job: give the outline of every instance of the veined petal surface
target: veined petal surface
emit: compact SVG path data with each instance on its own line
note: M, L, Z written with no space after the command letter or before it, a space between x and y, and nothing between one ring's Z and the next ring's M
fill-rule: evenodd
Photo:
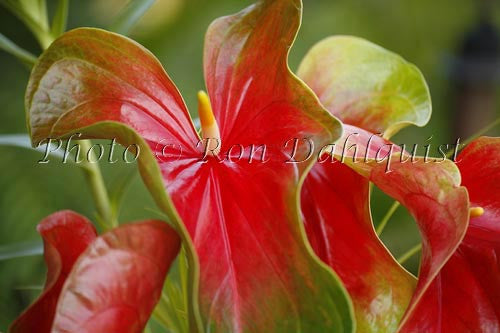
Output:
M490 333L500 332L500 262L500 253L500 138L481 137L470 144L458 155L457 164L462 176L462 185L467 188L470 198L471 206L484 208L484 213L478 217L471 217L465 238L425 293L413 312L409 314L407 320L400 331L405 333L422 332L436 333L453 332L459 333L472 332Z
M346 36L334 36L321 41L310 50L299 67L298 74L313 90L330 113L340 118L344 123L344 136L334 145L329 146L305 180L301 196L301 203L308 237L315 251L321 259L337 272L346 286L354 303L358 330L365 332L395 332L413 295L416 279L399 265L382 243L375 232L371 217L369 199L369 179L353 171L348 164L354 158L359 169L365 163L376 158L386 165L386 156L401 152L401 148L385 140L402 128L409 125L424 126L431 114L431 103L428 88L422 75L415 66L407 62L397 55L361 38Z
M8 332L15 333L29 333L33 332L46 333L50 333L54 317L59 296L64 283L78 258L95 239L97 236L96 231L91 222L84 217L72 211L60 211L47 217L39 223L37 229L44 241L44 257L47 267L47 276L43 292L33 304L13 322Z
M33 73L27 95L27 107L30 117L31 132L35 142L46 136L65 136L80 131L85 137L116 138L123 144L139 144L143 155L138 159L142 176L157 202L177 226L185 242L191 243L199 261L199 294L200 310L206 329L219 332L324 332L351 332L354 328L351 303L342 285L333 272L316 258L307 244L299 215L298 189L313 160L302 163L288 163L295 139L309 144L297 148L297 156L316 152L322 145L335 141L341 134L340 123L328 114L311 91L288 70L287 57L301 20L301 2L296 0L260 1L238 14L214 21L207 34L205 61L205 76L215 116L221 130L222 146L220 156L203 158L197 137L178 92L151 54L137 44L123 37L96 29L78 29L63 35L44 54Z

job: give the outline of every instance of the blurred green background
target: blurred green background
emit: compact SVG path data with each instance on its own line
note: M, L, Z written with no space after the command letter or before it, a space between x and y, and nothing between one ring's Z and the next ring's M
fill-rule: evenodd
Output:
M422 144L453 143L457 137L465 138L499 117L500 99L500 70L498 59L500 51L500 5L487 0L304 0L304 18L301 30L290 57L291 68L296 69L301 59L310 47L324 37L337 34L347 34L363 37L401 55L421 69L431 89L434 111L430 123L424 128L407 128L394 138L397 143ZM39 240L35 227L42 218L60 209L72 209L93 219L95 211L83 174L77 167L56 162L45 165L36 164L43 154L20 148L0 146L0 248L20 242L30 242ZM202 68L202 52L205 29L214 18L235 12L252 3L248 0L157 0L155 4L132 30L131 36L151 50L160 60L182 93L191 111L196 111L196 92L204 87ZM45 270L42 256L0 260L0 331L6 331L7 326L36 296L44 282ZM23 97L30 70L12 56L0 50L0 134L26 133ZM136 166L122 165L102 165L106 181L110 186L124 177L132 177L131 187L127 193L119 220L128 221L153 216L155 207L138 176L132 176ZM89 1L70 1L68 28L83 26L109 27L126 4L125 0L93 0ZM411 217L400 207L381 236L396 257L419 242L418 232ZM17 18L0 5L0 33L36 55L40 53L36 40ZM393 201L375 189L372 204L374 221L378 224ZM407 268L415 274L418 270L418 255L406 263ZM54 3L49 0L49 10L54 8ZM490 134L500 134L496 128Z

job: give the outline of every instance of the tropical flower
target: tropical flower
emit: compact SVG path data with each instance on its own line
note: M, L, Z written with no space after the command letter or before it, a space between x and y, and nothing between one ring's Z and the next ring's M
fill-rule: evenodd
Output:
M321 42L312 49L299 68L299 75L316 93L325 107L344 122L345 131L340 143L344 148L333 152L334 157L346 163L335 163L326 156L323 163L316 164L305 180L302 198L303 213L309 239L317 255L338 273L348 290L354 304L358 330L365 332L495 332L499 331L498 300L500 294L497 287L500 276L498 263L494 259L498 252L498 206L500 202L497 194L500 174L500 165L496 159L500 147L498 139L482 139L470 145L460 156L459 171L452 161L416 159L412 160L405 151L379 136L388 138L406 125L413 124L423 127L430 117L431 105L428 89L420 72L413 66L394 54L363 40L346 37L335 37ZM423 251L418 281L398 264L380 241L374 229L369 206L369 180L406 207L416 220L422 235ZM483 210L484 206L488 213L479 218ZM467 279L467 283L456 285L463 279ZM392 162L388 170L389 157Z
M44 241L44 255L48 270L46 283L42 294L11 326L9 332L16 333L37 332L42 333L59 332L142 332L161 294L165 277L180 248L180 240L176 232L162 221L148 220L120 227L98 237L92 223L84 217L71 211L60 211L44 219L37 228Z
M300 25L302 5L300 0L261 1L237 14L216 20L208 29L205 42L204 69L209 98L202 92L199 97L202 138L198 136L182 98L156 58L140 45L122 36L98 29L76 29L61 36L43 54L32 72L26 96L30 132L35 145L48 137L66 137L79 132L90 138L115 138L124 145L138 144L141 152L138 162L142 177L159 205L179 231L190 259L191 308L188 313L192 331L204 329L219 332L295 332L352 331L352 306L343 286L334 273L317 259L306 242L299 207L298 189L314 159L301 163L286 163L291 148L297 158L309 152L309 145L292 148L295 141L306 141L314 145L312 152L337 139L341 133L340 123L329 115L309 88L289 71L286 58ZM209 153L200 161L204 148Z
M69 31L54 42L40 58L31 75L26 95L29 128L34 146L46 138L67 138L79 132L86 138L115 138L124 145L138 145L140 172L145 183L181 238L189 260L190 286L188 317L191 332L352 332L356 329L361 332L447 332L454 328L483 332L498 331L498 241L498 160L487 165L488 155L498 156L498 140L485 138L476 142L461 155L464 161L458 168L452 161L404 160L405 149L394 148L388 138L408 124L425 125L431 114L430 94L421 73L404 59L363 40L346 36L327 39L315 46L302 62L296 78L288 68L287 57L300 24L302 5L300 0L263 0L235 15L220 18L210 25L205 39L204 72L208 94L199 92L200 137L180 94L156 58L142 46L122 36L102 30L86 28ZM147 222L119 228L98 238L82 217L66 212L88 236L73 249L66 242L54 243L43 231L49 275L45 293L13 326L13 332L25 332L31 320L47 330L141 332L160 294L163 279L180 246L166 224ZM418 280L397 263L376 235L370 215L368 183L372 182L407 208L415 218L423 239L422 260ZM144 249L146 258L162 253L160 270L146 282L142 277L152 270L135 255ZM463 301L467 294L475 300L460 310L462 321L456 320L454 303ZM117 253L107 249L125 244L127 257L109 265ZM339 139L357 145L343 150L324 150ZM149 232L162 234L170 241L154 240L148 246L143 236ZM461 271L467 279L467 286L457 291L456 280ZM393 156L391 167L378 161L381 150L389 158ZM356 148L363 153L361 162L355 160ZM337 116L346 124L343 133ZM471 173L475 169L484 170L480 175ZM493 270L495 274L484 274L486 268ZM133 308L119 307L123 304L134 304ZM296 144L307 141L307 147Z
M500 138L481 137L466 147L458 157L457 164L462 177L462 184L468 191L471 206L470 219L465 236L458 247L426 291L403 327L402 332L500 332L500 265L499 261L500 251Z

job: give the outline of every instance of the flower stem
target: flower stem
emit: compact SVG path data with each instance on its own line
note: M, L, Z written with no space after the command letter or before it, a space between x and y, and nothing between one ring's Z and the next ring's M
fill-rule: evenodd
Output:
M103 228L106 231L118 226L118 222L116 214L113 213L111 202L100 168L97 162L91 164L90 160L98 160L93 156L89 157L90 154L94 155L94 152L90 152L92 145L91 140L80 140L79 143L81 148L85 153L85 158L81 162L87 182L90 188L97 212L97 218L98 222ZM42 35L45 37L40 39L43 49L47 49L56 38L49 33Z
M401 265L403 264L409 259L416 254L421 251L422 247L422 246L421 242L410 249L398 258L397 260Z
M383 231L391 217L400 205L399 201L395 201L386 213L379 225L377 226L376 231L377 235L381 236L380 235ZM494 121L478 131L474 134L465 140L461 145L465 146L467 145L477 138L486 133L500 124L500 117ZM455 151L451 150L446 154L447 158L451 158Z
M85 159L85 157L81 163L85 166L83 169L92 194L97 211L99 221L103 228L107 230L111 229L117 226L118 224L117 220L113 213L111 206L111 202L103 179L101 171L97 162L92 164L89 160L93 158ZM91 147L91 140L81 140L79 143L82 149L87 155Z
M479 137L486 133L500 124L500 117L494 121L481 129L461 143L462 147L467 145ZM447 158L451 158L456 150L450 150L446 155Z
M143 333L152 333L152 330L149 324L150 323L148 323L145 328Z
M380 236L387 224L390 219L400 205L401 204L397 201L395 201L391 206L376 229L376 233Z
M37 59L34 55L27 51L23 49L10 40L2 34L0 34L0 49L1 49L13 55L20 60L29 66L33 66L36 63Z

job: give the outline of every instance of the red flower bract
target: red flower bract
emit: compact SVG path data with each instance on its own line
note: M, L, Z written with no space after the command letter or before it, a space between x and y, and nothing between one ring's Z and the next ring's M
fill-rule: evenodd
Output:
M66 138L79 131L86 138L114 138L124 145L136 144L140 149L139 170L155 201L179 231L188 256L190 270L188 312L191 333L200 330L219 332L354 332L354 314L359 332L384 332L424 330L436 332L460 325L443 317L454 306L442 307L460 298L439 281L452 281L456 273L465 272L474 301L463 316L470 328L498 330L498 302L487 298L498 294L496 273L491 280L478 272L487 267L498 270L494 263L499 245L481 231L496 232L498 198L476 185L486 178L464 178L474 204L486 207L485 216L473 222L463 243L469 220L469 200L456 166L450 161L426 163L421 160L405 163L397 159L402 150L396 149L390 172L387 165L375 162L379 148L391 143L372 134L380 131L386 139L408 124L423 126L429 119L431 107L428 89L419 70L399 57L361 39L340 36L321 42L309 53L298 72L311 89L289 71L287 57L301 21L301 0L263 0L237 14L217 19L207 31L204 58L205 81L210 97L199 95L203 139L213 134L223 144L206 157L181 95L156 58L139 44L119 35L97 29L75 29L57 39L40 58L31 75L25 101L34 145L48 137ZM116 239L128 238L121 228L98 239L76 264L61 293L53 326L56 331L71 330L137 332L144 326L161 287L158 283L172 260L172 248L164 249L163 265L141 293L135 294L130 283L137 283L150 262L140 262L134 254L141 250L132 246L133 273L119 264L113 272L105 269L107 260L91 251L111 247ZM369 208L369 180L405 206L416 219L423 238L422 262L418 281L398 265L373 231ZM366 154L362 163L353 162L351 149L331 154L346 163L318 163L305 178L315 159L302 163L285 163L291 158L284 150L287 143L303 140L314 143L312 154L341 137L341 125L326 109L347 123L340 145L348 139ZM117 299L137 303L136 317L126 308L111 305ZM101 274L116 281L103 289L94 279ZM352 303L336 274L316 257L312 250L340 276L352 298ZM299 191L304 181L301 197L302 213L299 208ZM91 304L92 312L87 312L81 304ZM260 149L261 158L255 161L255 151ZM460 170L468 175L468 162Z
M97 238L93 225L87 219L71 211L61 211L48 217L40 223L38 229L44 238L46 263L48 267L47 279L45 290L35 303L13 323L10 329L10 333L46 333L67 332L90 333L141 333L145 326L159 298L168 269L179 252L180 240L176 233L164 222L151 220L119 227Z
M462 185L467 188L472 207L481 207L484 211L480 217L471 216L466 235L458 248L426 292L413 313L402 328L401 332L427 332L431 333L450 332L500 332L500 254L500 138L481 137L466 147L456 159L462 176Z
M385 156L391 143L373 135L379 131L387 138L404 126L410 124L424 125L430 114L430 100L423 80L414 67L395 55L363 40L350 37L334 37L317 44L305 58L299 70L299 75L312 87L328 110L348 124L339 145L345 145L342 154L338 148L333 154L335 158L345 161L345 164L327 162L315 165L305 182L302 194L302 204L308 236L316 253L338 273L349 291L355 306L358 329L364 332L499 332L500 304L499 232L500 190L500 141L496 138L481 138L469 145L458 158L459 171L450 161L426 161L420 158L413 161L396 147L389 166L387 159L376 163L377 153ZM414 293L412 278L393 259L375 234L370 216L368 184L369 180L406 207L415 218L422 234L423 244L422 260L417 284ZM484 213L478 218L472 212L469 226L469 206ZM371 69L368 73L359 70L367 66ZM357 162L352 161L357 148Z
M358 329L364 332L396 332L403 321L415 316L415 307L422 303L422 297L438 278L440 270L457 248L465 234L468 222L469 204L465 188L460 186L460 174L451 161L426 163L422 158L411 161L407 155L400 159L401 149L396 146L393 152L388 152L390 143L377 136L378 132L387 138L408 124L424 125L430 117L431 105L428 89L422 76L416 68L396 55L361 39L349 37L335 37L319 42L304 59L298 73L317 94L327 109L347 123L344 135L333 155L344 162L316 164L305 181L302 196L302 205L309 238L317 254L339 274L351 295L355 307ZM376 235L371 219L369 207L369 180L408 209L415 219L420 229L423 241L422 260L418 280L415 287L414 278L395 261ZM375 160L389 154L391 161L384 160L380 163ZM435 321L426 321L429 326L435 325ZM371 68L367 73L363 68Z
M74 264L78 258L95 239L97 236L95 229L89 220L82 216L70 211L62 211L53 214L41 221L37 229L43 238L44 242L44 256L47 267L47 277L43 292L35 303L28 308L10 327L10 333L17 333L40 332L40 333L51 332L52 325L60 292Z
M141 148L139 164L143 178L160 206L182 233L190 257L197 255L199 262L199 309L206 328L218 332L325 331L352 332L352 307L343 287L332 271L319 262L307 245L299 214L297 192L303 177L313 161L298 164L284 163L290 157L283 152L283 145L294 138L311 140L318 148L337 139L341 132L340 124L324 110L312 92L288 70L287 56L300 24L301 0L263 0L235 15L216 20L207 31L204 60L205 78L215 117L219 124L223 153L235 145L247 147L264 144L267 148L265 162L251 162L246 158L236 161L220 161L212 156L202 164L197 146L199 140L181 96L156 59L140 45L122 36L96 29L75 29L58 38L42 56L32 73L26 97L32 138L35 144L47 137L62 137L81 131L85 137L116 138L123 144L139 144ZM191 283L195 286L197 275L196 262L191 258ZM189 314L192 324L197 317L197 298L189 303L195 307ZM166 145L183 149L180 156L170 149L163 149ZM154 162L151 150L159 158ZM165 196L165 187L170 197Z

